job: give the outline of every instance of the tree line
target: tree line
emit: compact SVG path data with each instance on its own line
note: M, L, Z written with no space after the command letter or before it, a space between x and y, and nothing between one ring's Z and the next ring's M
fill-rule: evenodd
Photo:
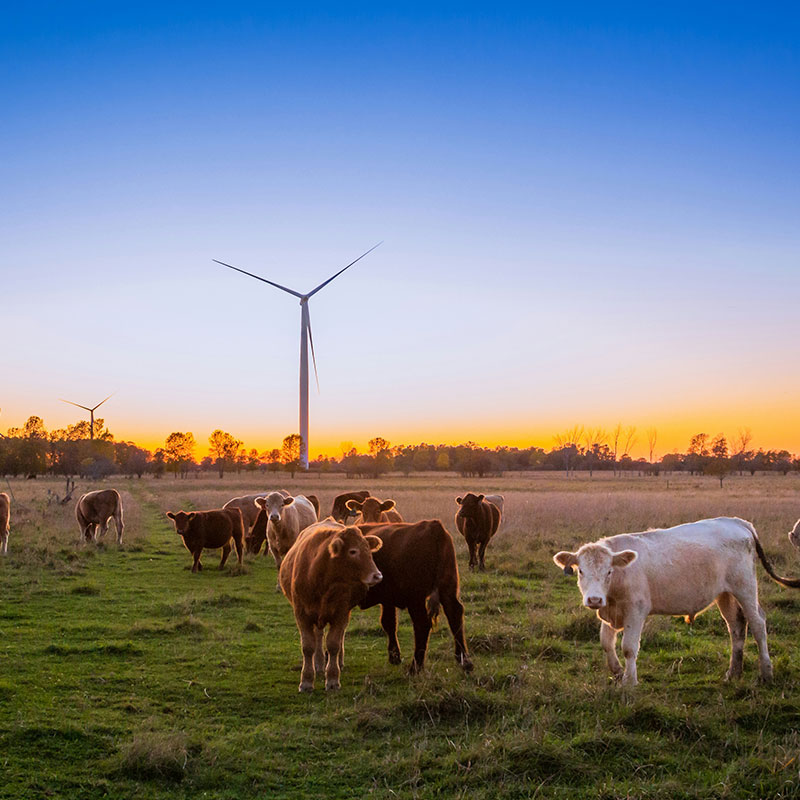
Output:
M690 438L686 452L675 452L656 457L658 434L654 427L644 431L648 457L633 458L629 453L640 441L636 427L618 425L610 431L576 425L553 436L553 448L500 446L492 448L482 447L471 441L457 445L429 444L393 445L381 436L369 440L367 452L360 452L349 442L341 443L341 457L320 456L310 462L311 472L341 472L349 476L376 477L389 472L457 472L467 477L482 477L511 471L560 470L568 474L577 471L611 471L623 474L657 475L662 472L715 475L722 483L729 474L800 471L800 461L787 450L754 449L750 429L740 429L730 442L724 434L699 433ZM116 441L101 419L96 419L93 433L89 422L81 421L62 429L47 431L41 418L32 415L21 428L10 428L5 435L0 434L0 475L36 477L45 474L98 478L113 474L187 477L211 473L286 471L293 475L300 470L300 435L288 434L278 447L258 452L227 432L216 428L208 438L208 455L197 460L197 442L192 432L172 432L161 447L151 451L128 441Z

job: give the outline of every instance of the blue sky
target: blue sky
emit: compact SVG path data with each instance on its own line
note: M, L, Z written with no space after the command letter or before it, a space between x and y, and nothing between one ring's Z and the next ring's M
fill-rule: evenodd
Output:
M311 300L322 393L312 395L311 453L381 434L396 442L462 440L551 444L551 434L571 423L656 425L679 446L692 433L750 427L763 445L800 444L793 408L799 382L794 373L799 244L800 14L788 4L671 4L667 10L636 4L324 4L306 5L218 4L117 6L37 3L7 13L0 34L1 147L0 254L7 343L0 351L0 428L38 412L52 428L75 418L60 396L88 403L117 390L105 413L114 434L156 442L175 429L191 429L201 441L218 425L261 448L296 430L299 310L293 299L211 263L217 257L298 289L310 289L380 239L384 245Z

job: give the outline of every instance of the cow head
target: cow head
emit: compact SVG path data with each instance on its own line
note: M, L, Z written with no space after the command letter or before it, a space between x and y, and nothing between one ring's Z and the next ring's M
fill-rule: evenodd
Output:
M456 498L456 502L460 507L457 516L467 519L477 519L481 513L482 503L486 495L482 494L476 495L468 492L465 496Z
M362 517L364 523L377 523L381 521L381 516L382 512L387 511L395 507L395 501L390 499L382 502L373 497L369 497L360 502L357 500L348 500L346 504L347 509L355 513L361 513Z
M594 543L584 545L576 552L561 551L554 556L554 561L567 574L573 574L573 567L578 569L578 587L581 592L584 606L593 609L598 609L606 606L610 586L615 570L624 568L637 559L637 552L630 550L613 552L603 544Z
M381 548L383 542L379 537L369 534L365 535L356 527L346 527L328 542L328 551L335 569L339 577L350 583L360 583L369 587L375 585L381 581L383 577L373 559L372 554Z
M800 519L795 524L791 532L789 532L788 537L792 545L797 548L800 548Z
M180 511L176 513L170 512L166 512L167 517L173 520L177 533L182 536L185 536L188 531L191 522L196 516L196 512L188 512Z
M287 497L279 492L273 492L265 497L260 497L255 499L255 504L259 507L265 510L268 519L275 527L279 527L282 519L283 511L284 507L291 505L294 501L294 497Z

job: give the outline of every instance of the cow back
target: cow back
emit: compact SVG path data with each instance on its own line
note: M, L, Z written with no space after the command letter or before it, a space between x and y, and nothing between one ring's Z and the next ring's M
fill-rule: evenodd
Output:
M238 535L241 536L243 528L242 516L239 508L228 508L197 512L190 522L185 538L187 545L193 544L208 548L217 548L222 547Z
M98 523L103 523L112 516L118 513L121 503L121 499L118 491L114 489L106 489L89 492L81 496L76 507L76 514L78 518L83 517L87 522Z

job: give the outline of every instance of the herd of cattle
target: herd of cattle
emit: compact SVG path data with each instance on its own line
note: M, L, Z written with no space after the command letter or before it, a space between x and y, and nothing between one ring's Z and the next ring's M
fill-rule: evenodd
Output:
M326 689L339 689L344 652L344 635L353 609L381 605L381 624L388 638L389 662L396 665L402 660L397 637L397 609L408 609L414 632L414 655L409 670L417 673L424 665L430 631L443 609L453 636L456 660L466 672L472 669L464 632L464 608L460 600L459 573L453 539L440 520L404 521L393 500L380 501L367 491L343 493L335 498L330 515L321 520L319 499L281 490L233 498L219 510L166 512L193 558L192 573L202 570L201 556L204 549L221 549L221 569L234 548L241 565L244 553L272 553L278 570L278 585L291 603L300 635L303 662L300 691L313 691L315 675L324 673ZM756 563L759 559L770 578L784 586L800 589L800 580L778 576L767 558L753 524L735 517L719 517L662 529L612 536L554 556L554 561L568 576L576 572L584 606L595 611L601 621L600 638L611 674L627 685L637 684L637 659L643 626L649 615L685 616L687 623L715 603L728 627L732 646L728 679L741 676L744 642L748 624L757 643L761 678L767 682L773 675L768 649L765 614L758 601ZM505 504L502 495L467 494L457 498L456 527L468 543L469 567L484 570L486 546L499 528ZM75 509L83 540L95 541L107 532L110 519L114 519L119 544L124 530L121 497L115 489L106 489L83 494ZM8 552L10 497L0 492L0 550ZM794 546L800 549L800 519L788 536ZM622 632L623 669L616 652L617 633Z

